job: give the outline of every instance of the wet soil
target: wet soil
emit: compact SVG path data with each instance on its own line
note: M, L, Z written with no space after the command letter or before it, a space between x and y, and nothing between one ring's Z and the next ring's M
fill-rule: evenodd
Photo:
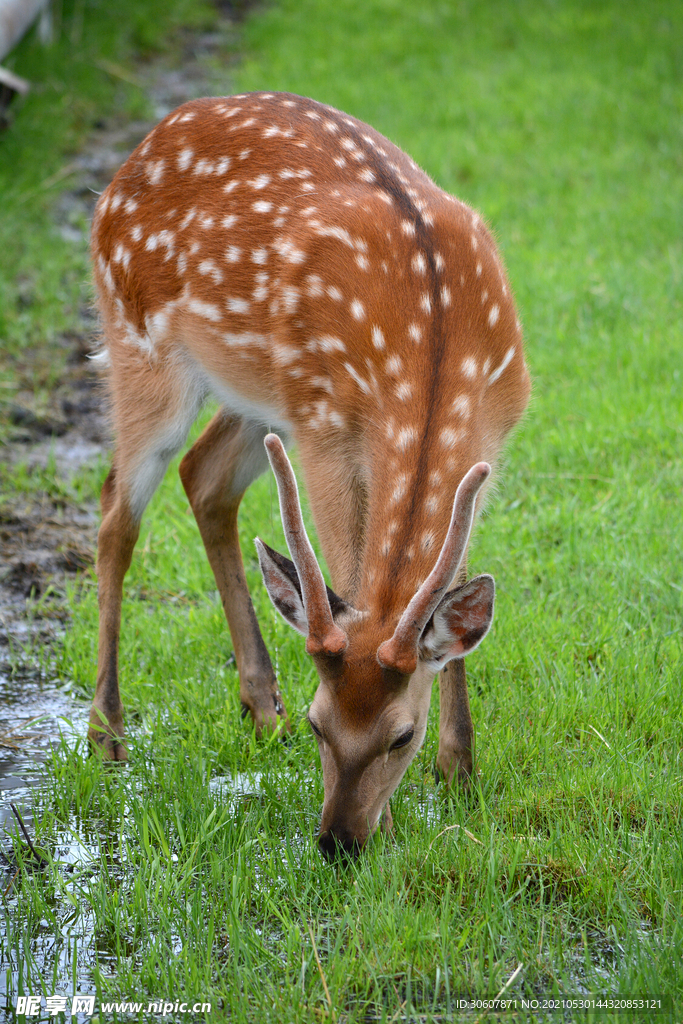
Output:
M66 581L93 570L99 517L96 493L79 502L70 497L69 478L100 460L106 463L111 443L105 390L89 357L97 346L97 322L94 310L84 303L75 330L54 340L47 349L24 352L14 369L19 388L4 413L7 441L0 448L0 462L26 466L27 475L43 473L47 485L42 489L0 496L0 833L9 816L9 800L38 779L38 765L67 720L82 734L87 710L51 678L49 654L67 626L68 615L64 601ZM54 204L54 224L64 239L86 251L94 203L124 160L160 118L190 98L228 92L229 65L236 57L239 21L250 4L235 0L216 3L217 15L213 31L201 34L180 33L170 51L136 67L133 78L147 94L151 111L149 119L131 123L115 118L101 124L64 171L71 185ZM130 78L130 71L108 64L104 69L114 76Z

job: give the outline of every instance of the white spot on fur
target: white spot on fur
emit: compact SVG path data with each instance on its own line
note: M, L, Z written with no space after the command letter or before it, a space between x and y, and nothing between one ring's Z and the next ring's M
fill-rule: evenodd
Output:
M282 296L286 312L291 313L295 312L300 299L300 294L299 289L294 286L289 285L282 288Z
M309 274L305 280L306 288L308 296L312 298L321 298L324 294L323 280L319 275L313 274Z
M196 208L194 207L188 211L183 219L179 225L179 230L185 230L189 225L192 221L196 215Z
M468 418L470 414L470 398L466 395L460 395L452 402L452 411L460 416L464 419Z
M407 477L405 474L399 474L396 479L393 492L390 497L390 504L397 504L406 493Z
M228 297L226 301L227 308L231 312L239 314L246 314L250 308L250 302L246 299L239 297Z
M478 369L476 360L472 357L466 357L461 364L461 370L464 376L470 379L476 377Z
M499 307L496 303L490 308L488 319L489 327L493 328L498 321L500 312Z
M223 315L220 309L214 304L208 303L195 298L189 298L187 305L188 310L196 315L208 320L215 322L219 322L223 319Z
M240 260L242 251L240 247L235 245L231 245L226 251L225 255L225 259L230 263L235 263Z
M352 378L358 385L363 392L369 395L372 395L372 390L369 384L362 378L351 364L345 361L344 367Z
M294 347L281 344L275 344L272 349L272 356L279 365L286 366L300 358L301 353L299 349Z
M341 339L331 335L322 335L317 341L317 346L322 352L331 353L335 351L346 352L346 347ZM316 339L312 339L313 344L316 345Z
M196 163L193 169L193 174L198 175L206 175L214 173L214 162L204 158L200 158Z
M417 432L415 428L410 426L399 429L396 439L396 446L403 451L417 440Z
M459 442L463 440L465 433L464 429L455 429L450 427L446 427L441 431L440 440L442 445L447 448L454 448Z
M354 318L359 321L365 318L365 309L363 304L359 299L355 299L350 303L351 312Z
M413 270L421 275L425 275L427 268L427 262L423 253L418 251L413 257L411 263Z
M386 345L385 339L381 328L376 325L372 327L371 334L373 344L378 351L381 351L385 349Z
M386 372L391 375L396 376L401 372L403 365L401 358L397 355L393 355L386 360Z
M268 285L269 275L263 271L255 275L255 282L256 286L253 293L254 300L259 302L264 300L268 297L269 291Z
M269 184L271 180L271 176L264 173L249 182L252 188L256 190L261 190Z
M424 506L426 513L432 515L438 511L440 502L437 495L431 494L425 499Z
M177 166L180 171L186 171L191 165L194 155L194 151L190 148L184 148L177 157Z
M501 375L507 367L515 354L515 346L511 346L506 353L502 362L498 368L491 373L488 382L489 384L495 382Z
M333 395L334 391L332 383L328 377L318 376L310 378L310 385L326 391L331 395Z
M210 259L207 259L200 262L197 268L199 273L205 276L210 276L215 284L220 284L223 280L223 275L214 260Z
M291 239L280 238L273 243L273 247L282 257L286 261L293 264L299 264L305 261L305 253L295 247Z

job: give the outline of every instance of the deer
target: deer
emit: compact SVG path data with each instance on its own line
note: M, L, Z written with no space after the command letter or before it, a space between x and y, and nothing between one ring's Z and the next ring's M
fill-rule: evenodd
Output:
M90 717L89 742L106 759L128 759L117 670L123 589L144 511L208 397L218 400L219 409L180 463L180 476L216 580L234 649L243 715L250 715L257 734L292 727L249 594L236 526L240 501L251 483L272 466L290 558L255 539L262 577L275 609L303 637L320 680L307 716L319 748L325 790L318 843L325 858L357 856L377 829L393 829L389 800L424 740L434 677L439 674L440 708L437 771L447 785L472 780L474 734L463 658L481 642L492 624L495 586L490 574L467 579L467 545L505 441L527 406L530 390L521 330L505 269L491 234L478 213L437 186L413 160L371 126L320 102L287 93L265 91L189 101L164 118L131 154L97 202L92 225L92 263L102 337L99 361L106 366L115 439L112 467L102 487L97 559L99 618L97 684ZM327 585L304 526L297 482L286 448L295 443L313 519L333 587Z

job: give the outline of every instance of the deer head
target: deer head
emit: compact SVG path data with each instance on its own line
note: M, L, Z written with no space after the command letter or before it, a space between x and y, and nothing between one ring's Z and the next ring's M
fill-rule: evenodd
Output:
M492 624L495 587L492 576L481 575L449 591L465 555L474 517L477 493L491 471L487 462L473 465L457 489L446 539L433 569L400 616L392 632L388 623L375 621L363 609L362 598L355 607L327 587L304 527L295 475L279 437L269 433L264 442L277 483L283 524L292 561L256 539L262 575L272 602L288 623L306 637L306 650L314 659L320 682L307 717L317 740L322 764L325 795L319 841L322 852L331 858L340 850L352 854L360 851L377 827L390 798L425 738L433 677L451 660L463 657L480 643Z

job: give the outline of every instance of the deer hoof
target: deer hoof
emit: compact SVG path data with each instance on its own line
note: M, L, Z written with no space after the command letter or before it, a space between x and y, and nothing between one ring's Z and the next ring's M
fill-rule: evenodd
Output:
M90 728L88 734L89 748L91 753L99 755L105 761L115 761L124 762L128 761L129 755L123 737L112 733L100 731L102 727L98 725L97 729Z

